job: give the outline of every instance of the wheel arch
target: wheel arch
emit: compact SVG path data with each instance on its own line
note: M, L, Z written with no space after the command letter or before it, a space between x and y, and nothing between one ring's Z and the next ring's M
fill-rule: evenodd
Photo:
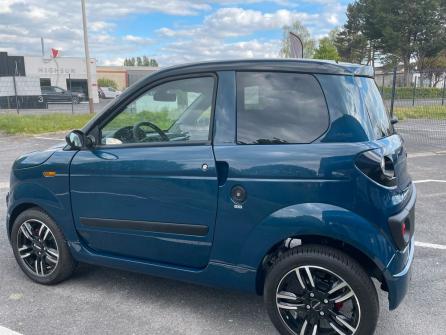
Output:
M7 228L8 238L10 238L13 224L16 219L20 214L29 209L33 208L37 208L41 210L43 210L41 207L34 203L29 202L26 202L19 204L12 209L9 215L9 217L7 221Z
M342 240L322 235L300 235L298 236L291 236L277 243L270 248L263 258L257 269L256 280L256 291L258 295L263 295L264 284L266 276L269 270L274 264L280 254L291 248L297 248L303 245L310 245L308 244L327 246L336 249L345 253L357 261L370 277L376 278L381 284L381 288L386 291L388 286L382 270L375 261L360 249Z
M62 230L68 241L78 241L78 236L74 226L71 210L70 196L68 192L59 194L54 190L43 185L35 183L20 183L11 189L8 202L7 227L8 238L10 238L13 223L20 213L30 208L35 207L41 210L51 217Z

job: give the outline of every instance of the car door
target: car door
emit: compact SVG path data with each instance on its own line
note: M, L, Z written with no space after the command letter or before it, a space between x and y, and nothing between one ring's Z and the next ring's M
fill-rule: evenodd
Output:
M46 100L46 101L50 102L54 102L55 96L54 87L50 86L48 87L43 87L41 88L42 94Z
M59 87L53 87L54 91L54 101L58 101L62 102L71 101L71 96L63 89Z
M155 85L126 104L118 107L98 125L98 144L92 149L79 151L72 160L70 174L72 208L76 227L86 245L94 251L162 263L173 264L196 268L206 267L211 249L217 206L217 176L211 140L211 125L216 79L212 74L199 77L180 78Z
M337 194L339 183L323 183L324 180L331 180L340 175L344 166L336 166L338 160L332 158L330 144L311 144L327 131L329 124L329 114L322 90L314 76L308 74L277 72L258 72L251 71L237 73L234 79L235 98L231 105L225 107L227 111L235 110L231 126L226 125L226 129L236 129L219 139L220 126L216 131L214 149L217 164L226 163L227 178L219 190L218 216L212 257L224 263L234 263L247 264L246 260L257 260L256 252L262 249L262 241L266 241L279 231L286 232L287 227L264 224L271 215L280 217L280 210L296 205L318 202L331 201L334 196L345 203L345 198L352 196L348 192ZM218 121L226 122L219 113Z

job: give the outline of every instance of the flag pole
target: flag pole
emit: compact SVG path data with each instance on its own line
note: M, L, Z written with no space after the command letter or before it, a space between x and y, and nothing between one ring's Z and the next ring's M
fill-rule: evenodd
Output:
M84 44L85 56L86 67L87 75L88 95L89 103L89 111L91 114L94 113L93 99L92 86L91 76L90 61L89 48L88 41L87 22L85 4L85 0L81 0L82 9L83 27Z

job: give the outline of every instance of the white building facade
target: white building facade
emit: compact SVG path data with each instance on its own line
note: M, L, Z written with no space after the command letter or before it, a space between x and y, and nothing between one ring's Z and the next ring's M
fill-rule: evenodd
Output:
M40 82L40 86L57 86L67 90L71 90L75 92L82 92L88 95L87 74L85 60L84 58L68 57L44 58L40 56L24 56L24 61L26 76L29 77L39 78ZM94 59L90 59L90 71L92 78L92 85L91 89L93 101L95 103L99 102L97 81L96 76L96 62Z

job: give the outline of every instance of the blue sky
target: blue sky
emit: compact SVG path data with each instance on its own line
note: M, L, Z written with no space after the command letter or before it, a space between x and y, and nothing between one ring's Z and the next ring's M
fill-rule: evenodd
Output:
M146 55L157 59L162 66L186 62L215 59L276 57L280 48L280 41L282 37L282 26L298 20L304 24L316 39L326 35L331 29L344 24L346 6L351 1L341 0L305 0L301 1L283 0L197 0L193 1L179 0L134 0L126 2L119 0L87 0L87 5L91 56L97 59L99 64L112 65L121 65L124 58ZM83 56L82 33L82 24L80 12L80 0L54 1L26 0L1 0L0 11L0 51L7 51L11 54L40 55L40 37L44 36L48 51L52 47L61 49L61 56Z

